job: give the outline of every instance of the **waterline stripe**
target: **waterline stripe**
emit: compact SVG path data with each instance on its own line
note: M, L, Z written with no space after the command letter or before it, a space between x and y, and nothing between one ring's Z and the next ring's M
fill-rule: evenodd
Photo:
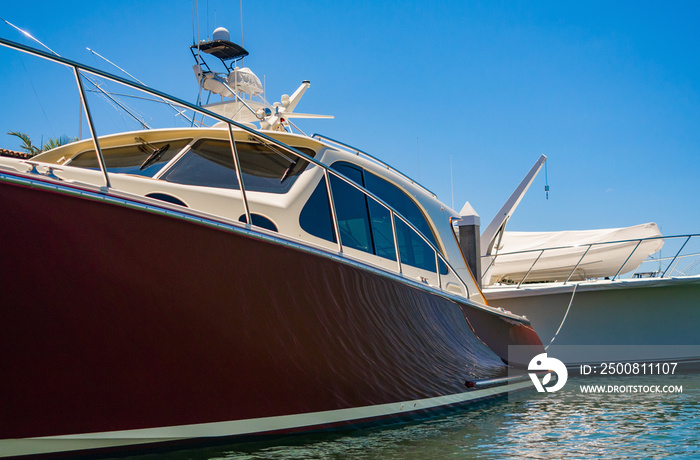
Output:
M232 421L129 430L4 440L0 441L0 457L126 446L199 438L220 437L253 434L261 434L284 430L355 421L359 422L388 416L412 413L496 396L507 392L521 390L532 386L531 382L527 381L452 395L379 405L291 415Z

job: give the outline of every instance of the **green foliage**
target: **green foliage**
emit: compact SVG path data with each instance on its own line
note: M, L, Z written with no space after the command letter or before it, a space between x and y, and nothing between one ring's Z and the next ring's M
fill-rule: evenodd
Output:
M32 155L36 155L38 153L42 150L33 145L31 139L26 134L18 132L11 131L6 134L11 135L18 137L22 141L22 145L20 147L22 150Z
M22 142L21 149L33 156L45 151L76 141L79 139L68 136L62 136L59 138L51 138L40 148L34 145L27 134L18 132L11 131L6 134L18 137Z
M77 141L79 139L64 135L59 138L52 138L47 141L42 147L42 151L47 151L60 146L73 142Z

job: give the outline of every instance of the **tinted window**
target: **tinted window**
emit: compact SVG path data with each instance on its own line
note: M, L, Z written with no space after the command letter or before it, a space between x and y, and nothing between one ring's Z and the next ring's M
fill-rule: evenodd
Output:
M377 255L392 260L396 260L396 254L390 212L385 207L341 179L330 174L331 185L342 245ZM435 238L423 214L414 202L403 192L394 185L355 166L344 162L339 162L332 165L333 169L358 184L370 190L393 207L415 226L424 233L427 239L435 244ZM300 224L304 230L316 236L335 242L331 214L328 203L325 180L321 180L314 192L303 208L300 218ZM420 236L397 217L396 221L396 234L402 263L435 272L435 252ZM447 274L447 267L440 261L440 273Z
M264 216L258 214L252 213L251 216L252 224L256 226L270 230L275 232L279 232L276 226L271 220ZM238 219L240 222L247 223L247 218L245 214L243 214Z
M374 253L374 247L371 232L366 199L364 193L337 177L330 175L331 185L342 245L370 253ZM361 172L357 171L360 175L361 180Z
M302 229L310 234L326 240L336 242L335 234L332 222L332 216L329 203L326 181L322 178L303 208L300 215L300 225Z
M396 219L396 223L397 237L401 262L419 268L434 272L435 270L435 253L431 247L414 231L399 219Z
M369 204L369 211L372 235L374 246L374 253L379 256L392 260L396 260L396 254L391 219L390 211L372 199L368 198Z
M370 173L365 172L364 176L366 188L383 200L393 208L413 225L432 243L437 246L433 233L425 217L414 201L396 186Z
M396 260L396 255L390 213L386 208L367 196L362 192L338 178L331 176L333 195L339 222L343 222L345 228L341 225L341 240L344 246L348 240L351 242L350 246L392 260ZM333 165L333 169L360 185L364 185L364 171L352 165L340 162ZM359 235L363 241L363 245L354 245ZM350 207L354 208L352 212L347 212ZM343 211L338 210L339 206ZM341 193L337 197L336 193Z
M379 177L348 163L338 162L332 165L333 169L341 173L358 184L363 186L390 205L420 231L432 243L437 247L436 239L424 215L412 199L396 186ZM435 254L432 248L414 231L400 220L396 219L397 240L401 257L401 262L416 267L435 272ZM372 250L367 251L392 260L396 259L390 215L388 210L370 198L365 197L368 215L369 229L372 239ZM334 199L337 204L339 199L336 195L336 184L332 181ZM447 273L447 267L440 261L441 274ZM346 245L346 239L341 235L342 242Z
M229 140L199 140L180 160L161 176L163 180L181 184L234 189L239 189L231 148ZM287 193L300 173L304 170L308 163L289 153L260 144L237 142L236 146L246 190L274 193ZM316 154L312 150L300 148L302 152L312 156Z
M169 161L192 140L173 140L175 141L155 142L149 147L140 143L132 145L109 148L103 148L102 151L108 172L123 173L152 177L161 169L163 165ZM94 149L81 153L72 158L67 164L72 166L90 169L99 169L99 165ZM169 144L167 149L157 161L143 170L140 170L140 166L147 159L154 149L161 148Z

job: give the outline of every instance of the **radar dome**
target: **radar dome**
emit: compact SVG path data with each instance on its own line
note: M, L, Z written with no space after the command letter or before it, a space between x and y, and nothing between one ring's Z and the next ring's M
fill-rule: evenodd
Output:
M230 41L230 36L229 32L226 28L222 27L217 27L214 31L212 36L214 41L215 40L221 40Z

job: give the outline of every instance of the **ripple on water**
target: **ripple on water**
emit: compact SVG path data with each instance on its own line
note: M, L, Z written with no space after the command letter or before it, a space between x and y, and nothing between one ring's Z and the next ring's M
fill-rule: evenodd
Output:
M255 460L320 459L378 459L511 458L551 459L604 458L679 458L700 457L700 375L682 375L669 377L647 377L642 382L637 378L595 379L571 378L565 388L556 393L540 394L530 390L505 399L478 404L447 416L399 426L361 430L340 434L328 434L296 437L281 441L182 451L168 454L168 458ZM665 394L582 394L578 385L603 383L613 385L683 385L683 393Z

